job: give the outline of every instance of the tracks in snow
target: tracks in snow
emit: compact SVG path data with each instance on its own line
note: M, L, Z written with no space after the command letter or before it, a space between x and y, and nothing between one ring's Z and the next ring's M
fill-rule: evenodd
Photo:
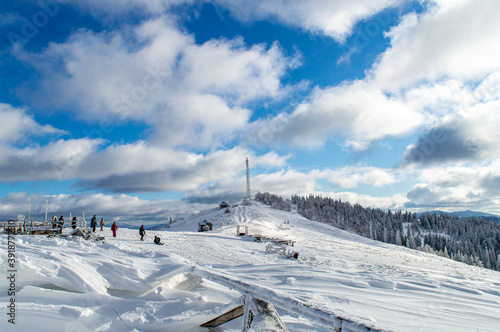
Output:
M235 212L236 222L240 224L244 224L248 223L254 219L254 215L253 211L245 206L237 206L235 210Z

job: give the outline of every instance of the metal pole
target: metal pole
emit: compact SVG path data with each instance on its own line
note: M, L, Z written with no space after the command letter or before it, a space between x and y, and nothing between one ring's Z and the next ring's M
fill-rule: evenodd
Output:
M246 198L250 198L251 196L250 181L249 164L249 160L247 156L246 161Z

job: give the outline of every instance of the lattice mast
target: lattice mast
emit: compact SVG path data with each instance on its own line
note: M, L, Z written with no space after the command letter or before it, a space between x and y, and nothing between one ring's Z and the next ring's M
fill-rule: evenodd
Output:
M246 198L250 198L251 196L250 181L249 164L249 160L247 156L246 161Z

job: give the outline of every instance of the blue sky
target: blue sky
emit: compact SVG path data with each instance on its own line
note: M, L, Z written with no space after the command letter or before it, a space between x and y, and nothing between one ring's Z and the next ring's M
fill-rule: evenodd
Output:
M416 211L440 209L450 211L469 209L500 214L499 126L500 122L500 45L494 42L500 34L500 25L495 15L500 8L498 1L486 0L479 5L473 1L426 0L416 1L376 0L331 1L233 0L102 0L5 1L0 6L0 121L4 124L0 139L0 216L9 217L25 212L28 199L32 201L34 214L43 214L47 200L53 214L92 213L123 221L160 222L169 216L190 213L221 200L242 197L245 192L245 157L250 157L253 191L267 191L285 196L318 194L374 207Z

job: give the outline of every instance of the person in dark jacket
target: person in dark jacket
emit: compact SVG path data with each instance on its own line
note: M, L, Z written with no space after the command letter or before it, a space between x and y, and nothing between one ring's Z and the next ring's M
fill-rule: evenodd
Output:
M95 232L96 231L97 221L96 215L95 214L91 220L91 224L90 225L92 229L92 232Z
M113 233L113 237L116 237L118 227L117 226L116 222L113 222L112 227L111 225L111 229Z
M64 218L61 214L61 218L60 216L58 225L59 231L59 233L62 233L62 230L64 226Z
M165 243L161 242L161 238L155 235L154 243L158 245L165 245L163 244Z
M75 229L76 229L77 225L77 217L73 217L72 222L72 228Z
M144 237L146 234L145 230L144 225L141 225L140 230L139 228L139 233L141 237L141 239L139 240L144 241Z

